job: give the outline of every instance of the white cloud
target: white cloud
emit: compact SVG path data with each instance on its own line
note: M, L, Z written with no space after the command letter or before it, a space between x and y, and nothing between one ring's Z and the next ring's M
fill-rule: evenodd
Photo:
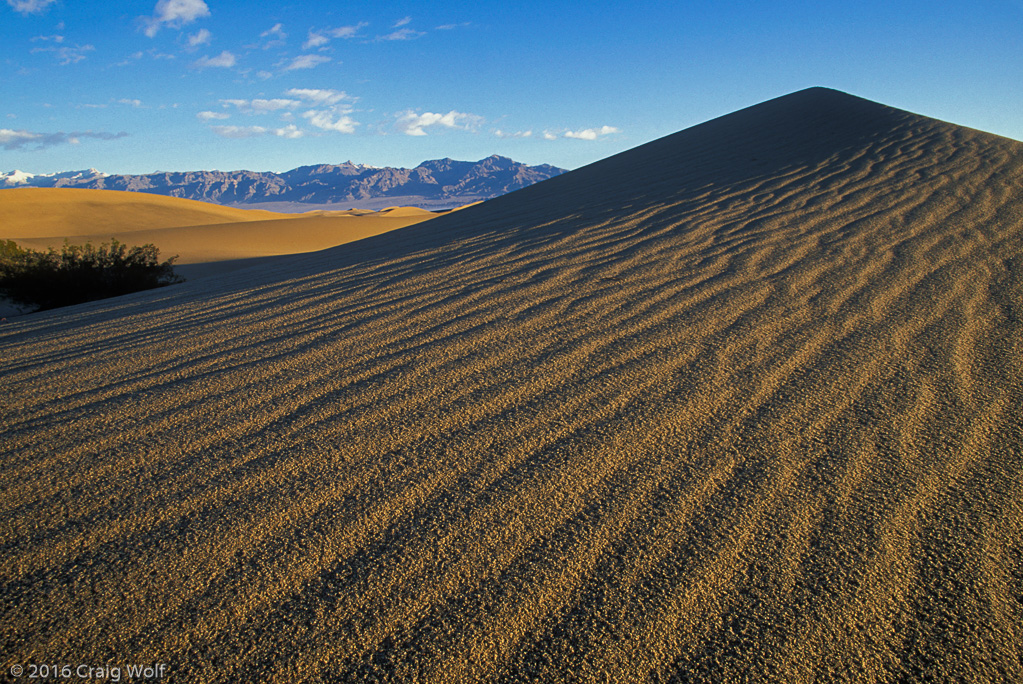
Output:
M353 133L359 124L350 115L353 110L351 105L342 101L355 99L344 92L330 89L311 89L293 88L286 91L287 98L259 99L221 99L220 103L226 107L233 107L244 114L255 114L278 113L282 120L291 121L296 118L292 111L303 105L315 107L302 113L302 117L308 120L311 125L322 130L344 133ZM292 125L283 129L271 129L259 126L240 127L236 126L221 126L213 127L218 135L226 137L248 137L272 134L287 137L299 137L303 133L296 127ZM212 112L201 112L196 116L204 121L229 118L227 114Z
M370 25L368 22L360 22L355 25L344 26L329 30L328 32L331 37L347 39L357 37L358 31Z
M273 73L265 70L259 70L256 75L262 80L267 80L273 77Z
M236 62L236 57L231 53L227 51L223 51L220 55L213 57L205 56L192 63L192 67L201 69L213 67L218 68L229 68L235 66Z
M196 114L196 117L202 121L219 120L224 120L230 118L230 115L226 113L209 111L202 111Z
M260 126L249 126L245 127L235 126L211 126L210 129L217 135L222 137L238 139L264 136L271 135L288 139L294 139L303 137L304 133L294 125L289 125L282 128L268 128Z
M511 138L528 138L532 136L532 130L515 132L507 132L497 129L493 132L496 137L504 139Z
M425 128L433 126L439 126L453 129L468 130L483 122L483 118L477 115L462 113L453 110L445 114L427 112L422 114L418 114L410 110L400 115L395 125L399 131L411 136L423 136L427 135Z
M24 130L0 129L0 147L6 150L14 150L25 149L31 146L35 149L41 149L61 144L79 144L81 138L90 138L104 140L112 140L128 136L125 132L116 133L85 131L68 133L60 132L47 134L32 132Z
M46 47L34 48L29 52L34 53L51 52L55 55L61 65L67 65L76 63L86 59L85 53L94 51L95 47L90 44L85 45L80 45L60 47Z
M15 11L26 15L31 13L38 14L42 13L46 7L57 0L7 0L7 2Z
M451 30L464 27L467 27L471 25L470 22L460 22L462 23L448 24L436 26L436 30Z
M261 136L266 134L267 130L265 127L255 126L244 127L229 125L210 126L210 128L216 135L227 138L244 138Z
M360 125L348 115L349 109L343 107L341 108L332 108L332 110L311 110L304 113L303 117L309 120L310 124L323 130L349 134L355 133L355 127Z
M286 45L287 34L283 29L283 24L277 23L273 26L259 35L260 39L264 41L260 45L250 47L258 47L264 50L279 46Z
M307 39L303 45L303 49L307 50L325 45L332 39L349 39L357 37L360 30L368 26L369 22L360 22L354 25L343 26L331 29L310 29L308 33Z
M260 34L260 38L264 38L272 36L277 36L278 39L282 39L286 38L287 34L283 30L283 26L280 22L274 25L274 26Z
M180 22L185 23L210 15L209 9L204 0L159 0L155 6L156 18L160 21L166 23Z
M235 107L240 111L247 114L261 114L296 108L302 104L300 101L292 99L277 98L273 99L255 99L251 100L237 99L222 99L221 103L225 105L231 105Z
M395 23L393 27L395 28L399 28L408 24L412 21L411 16L406 16Z
M251 106L254 111L258 113L277 111L283 109L290 109L299 106L301 103L295 100L279 98L273 99L255 99L251 101Z
M585 129L578 131L569 131L565 132L564 137L569 138L585 140L595 140L599 137L619 132L619 128L605 125L598 129L597 128Z
M142 51L131 54L124 60L115 64L114 66L122 67L127 66L140 59L143 57Z
M549 131L545 131L543 134L543 138L550 141L553 140L557 140L558 136L555 134Z
M332 60L328 57L317 55L301 55L293 59L283 70L288 71L302 69L309 69Z
M154 37L162 25L167 25L173 27L179 27L202 17L210 16L210 11L204 0L159 0L155 7L154 17L144 17L145 33L148 37Z
M188 47L195 47L210 43L212 38L212 33L204 28L200 29L196 34L188 36Z
M132 54L122 61L113 65L121 67L130 65L134 62L143 59L147 54L151 59L158 60L174 60L178 57L173 54L165 53L161 53L155 50L151 49L145 52L139 51Z
M409 28L402 28L387 35L378 36L376 40L381 41L411 40L426 34L424 32L420 32Z
M314 33L311 29L308 34L308 37L302 47L305 51L325 44L329 42L329 38L321 33Z
M289 139L295 139L303 137L304 133L294 125L289 125L282 128L272 129L272 134L279 137L283 137Z
M294 97L313 103L319 106L332 105L347 99L352 99L343 91L339 91L328 89L309 89L291 88L284 94Z
M128 105L134 108L142 108L142 103L140 99L133 99L123 98L116 101L119 102L117 103Z

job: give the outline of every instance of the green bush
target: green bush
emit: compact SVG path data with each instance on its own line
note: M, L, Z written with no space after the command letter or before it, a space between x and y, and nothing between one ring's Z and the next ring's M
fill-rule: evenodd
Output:
M0 241L0 293L16 304L48 309L154 288L178 282L182 279L174 274L172 265L176 257L160 262L158 249L152 244L130 247L113 238L110 244L105 243L97 248L88 243L83 246L70 245L66 240L60 252L51 248L46 252L22 249L11 240Z

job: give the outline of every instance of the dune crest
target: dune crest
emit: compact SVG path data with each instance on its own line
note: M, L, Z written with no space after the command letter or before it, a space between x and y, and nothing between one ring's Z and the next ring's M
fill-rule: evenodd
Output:
M417 225L255 270L25 318L0 328L0 492L3 600L0 640L10 661L166 662L175 678L192 682L283 681L1006 681L1021 671L1023 559L1023 144L816 87L736 112L500 198Z

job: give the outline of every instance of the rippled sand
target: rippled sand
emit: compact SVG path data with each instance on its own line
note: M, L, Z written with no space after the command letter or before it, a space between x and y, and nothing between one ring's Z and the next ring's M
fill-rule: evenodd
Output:
M27 317L0 327L1 653L10 662L168 663L171 681L523 681L1007 681L1023 667L1023 143L938 122L820 88L757 105L485 204L378 237L205 281Z

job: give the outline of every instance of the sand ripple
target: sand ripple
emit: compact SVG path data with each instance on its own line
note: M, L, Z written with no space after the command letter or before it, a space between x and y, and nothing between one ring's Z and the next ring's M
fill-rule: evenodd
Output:
M519 192L418 226L259 270L34 316L0 328L1 650L10 662L168 663L175 681L1007 681L1023 670L1023 325L1023 144L815 89L745 110Z

